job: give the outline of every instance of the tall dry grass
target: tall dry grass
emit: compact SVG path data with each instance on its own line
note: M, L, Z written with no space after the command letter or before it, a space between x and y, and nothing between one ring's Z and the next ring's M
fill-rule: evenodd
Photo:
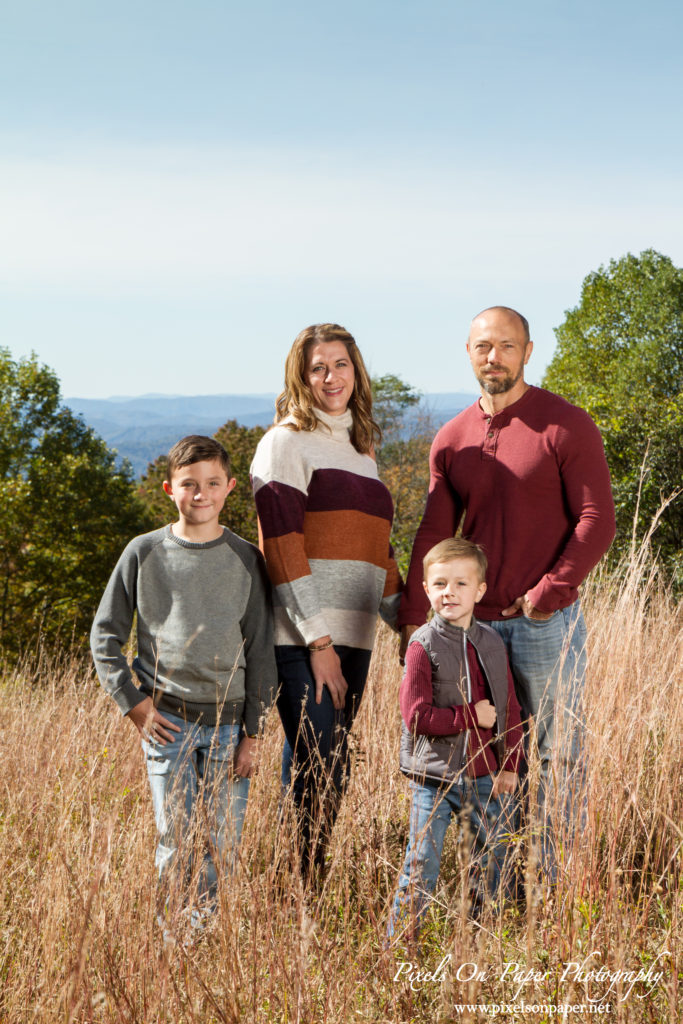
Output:
M606 992L610 982L584 984L564 975L567 963L590 961L612 971L645 969L656 960L664 975L656 985L617 983L603 1001L612 1006L601 1018L623 1022L673 1022L681 1019L681 861L683 809L683 615L640 562L620 581L599 580L586 589L584 604L589 630L590 668L586 698L588 759L586 816L572 856L564 863L554 892L531 886L525 907L506 909L475 924L466 921L466 857L450 831L437 903L418 949L384 951L385 921L408 833L408 786L397 770L399 673L393 636L381 632L364 704L354 732L354 775L335 830L328 878L320 898L305 900L296 871L290 869L291 829L278 829L280 731L276 715L269 720L260 771L253 784L238 873L223 890L215 928L193 946L163 948L155 918L154 824L137 734L96 686L87 663L62 664L37 679L20 669L6 675L2 690L0 734L0 875L3 895L0 934L0 1020L5 1024L83 1022L371 1022L482 1020L482 1011L457 1012L456 1004L519 1002L579 1004ZM486 1020L594 1020L592 1015L500 1011ZM410 984L404 962L432 971L447 957L438 979ZM506 962L536 974L523 984L504 974Z

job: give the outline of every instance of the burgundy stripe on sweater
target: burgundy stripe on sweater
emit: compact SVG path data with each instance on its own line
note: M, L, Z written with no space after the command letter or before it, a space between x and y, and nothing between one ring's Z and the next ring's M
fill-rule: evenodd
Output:
M266 539L294 532L302 533L305 512L360 512L391 523L393 516L393 505L387 488L380 481L339 470L322 469L314 471L310 481L308 495L303 494L299 489L277 481L272 481L260 487L255 493L255 501L263 535Z

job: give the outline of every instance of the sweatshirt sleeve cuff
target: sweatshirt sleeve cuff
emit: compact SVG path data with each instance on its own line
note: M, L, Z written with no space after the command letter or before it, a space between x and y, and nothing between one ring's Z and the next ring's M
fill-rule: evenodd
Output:
M148 695L140 691L132 681L128 681L118 690L111 695L124 717L131 710L147 698Z
M544 614L550 614L558 610L561 606L561 596L556 589L554 589L549 581L544 577L538 584L527 592L527 597L531 604L540 612Z
M295 624L306 645L310 644L321 637L332 636L328 625L323 614L319 613Z

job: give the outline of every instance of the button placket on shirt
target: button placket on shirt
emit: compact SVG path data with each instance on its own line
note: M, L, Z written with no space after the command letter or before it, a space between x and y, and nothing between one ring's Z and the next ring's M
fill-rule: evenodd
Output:
M490 416L485 416L485 425L484 440L482 448L482 458L495 458L497 440L499 431L499 427L493 425L493 418Z

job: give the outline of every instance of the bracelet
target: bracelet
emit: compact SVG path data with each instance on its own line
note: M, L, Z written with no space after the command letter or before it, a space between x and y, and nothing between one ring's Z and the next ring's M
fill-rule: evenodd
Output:
M308 650L311 652L318 652L323 651L333 646L333 642L331 638L329 641L316 647L314 644L308 645Z

